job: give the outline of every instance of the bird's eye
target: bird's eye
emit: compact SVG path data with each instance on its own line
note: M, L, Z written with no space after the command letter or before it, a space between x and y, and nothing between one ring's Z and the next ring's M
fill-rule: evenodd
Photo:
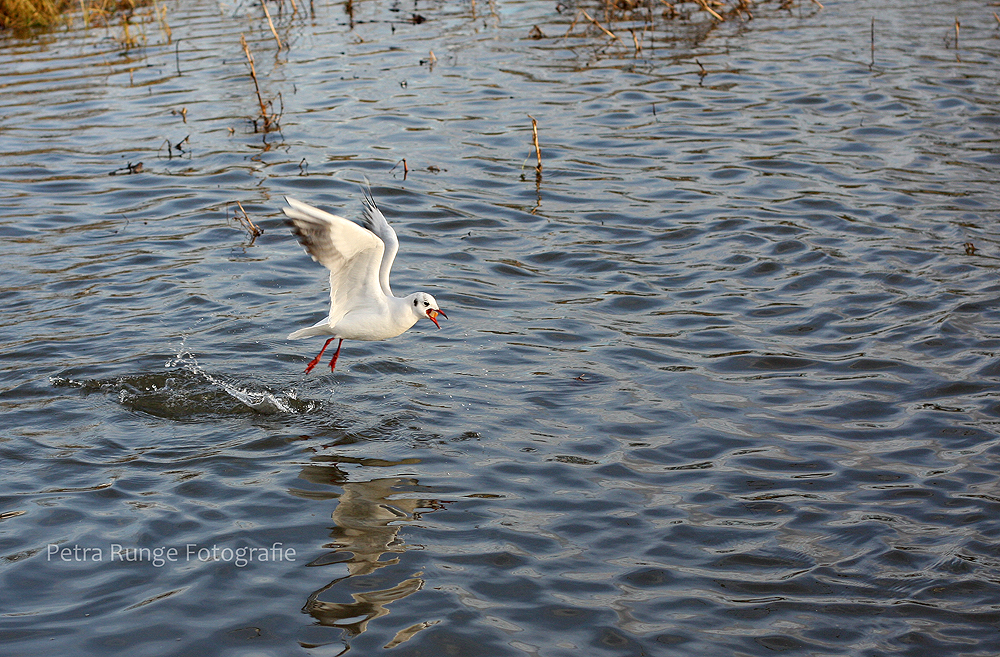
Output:
M425 300L424 304L425 308L427 306L429 306L429 302L426 302Z

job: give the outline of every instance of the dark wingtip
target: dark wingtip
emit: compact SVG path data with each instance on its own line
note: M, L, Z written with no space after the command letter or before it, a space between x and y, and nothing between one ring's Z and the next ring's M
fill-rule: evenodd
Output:
M380 212L376 204L372 195L368 179L365 176L365 185L360 185L363 196L362 202L364 209L363 223L367 229L374 233L376 232L375 227L375 222L372 212Z

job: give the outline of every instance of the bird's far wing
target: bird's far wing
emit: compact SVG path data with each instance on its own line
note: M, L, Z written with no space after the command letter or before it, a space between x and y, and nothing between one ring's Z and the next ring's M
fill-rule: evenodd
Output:
M370 187L366 186L362 188L364 195L363 201L364 211L364 226L384 242L384 250L379 271L379 282L384 293L388 296L392 296L389 280L390 270L398 250L398 240L395 232L376 205L371 193Z
M330 320L335 322L361 300L381 298L382 291L379 281L379 265L383 260L384 242L373 233L346 219L323 211L294 199L285 197L289 207L283 208L293 232L311 257L330 270L331 300Z

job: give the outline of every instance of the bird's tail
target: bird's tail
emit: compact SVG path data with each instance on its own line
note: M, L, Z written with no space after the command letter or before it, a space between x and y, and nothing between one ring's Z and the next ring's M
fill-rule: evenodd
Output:
M322 335L331 335L326 320L316 325L301 329L293 332L287 336L287 339L292 340Z

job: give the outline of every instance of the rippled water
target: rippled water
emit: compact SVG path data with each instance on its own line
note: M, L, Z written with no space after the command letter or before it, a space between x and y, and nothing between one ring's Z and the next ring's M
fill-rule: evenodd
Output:
M712 28L697 11L687 23L611 23L620 43L575 19L578 7L538 2L356 3L353 28L341 3L272 11L281 52L256 5L191 2L136 11L128 49L119 23L0 41L0 149L2 156L0 379L5 430L0 439L0 645L4 654L397 655L996 655L1000 620L1000 363L999 29L987 3L831 2L770 6ZM381 343L345 342L337 372L301 372L321 343L283 338L324 315L325 277L280 222L286 193L356 218L365 176L402 241L393 279L397 294L422 289L435 295L451 319ZM250 119L261 112L238 38L245 34L281 132L255 133ZM252 241L235 219L238 201L265 233ZM536 177L530 115L538 121L543 168Z

